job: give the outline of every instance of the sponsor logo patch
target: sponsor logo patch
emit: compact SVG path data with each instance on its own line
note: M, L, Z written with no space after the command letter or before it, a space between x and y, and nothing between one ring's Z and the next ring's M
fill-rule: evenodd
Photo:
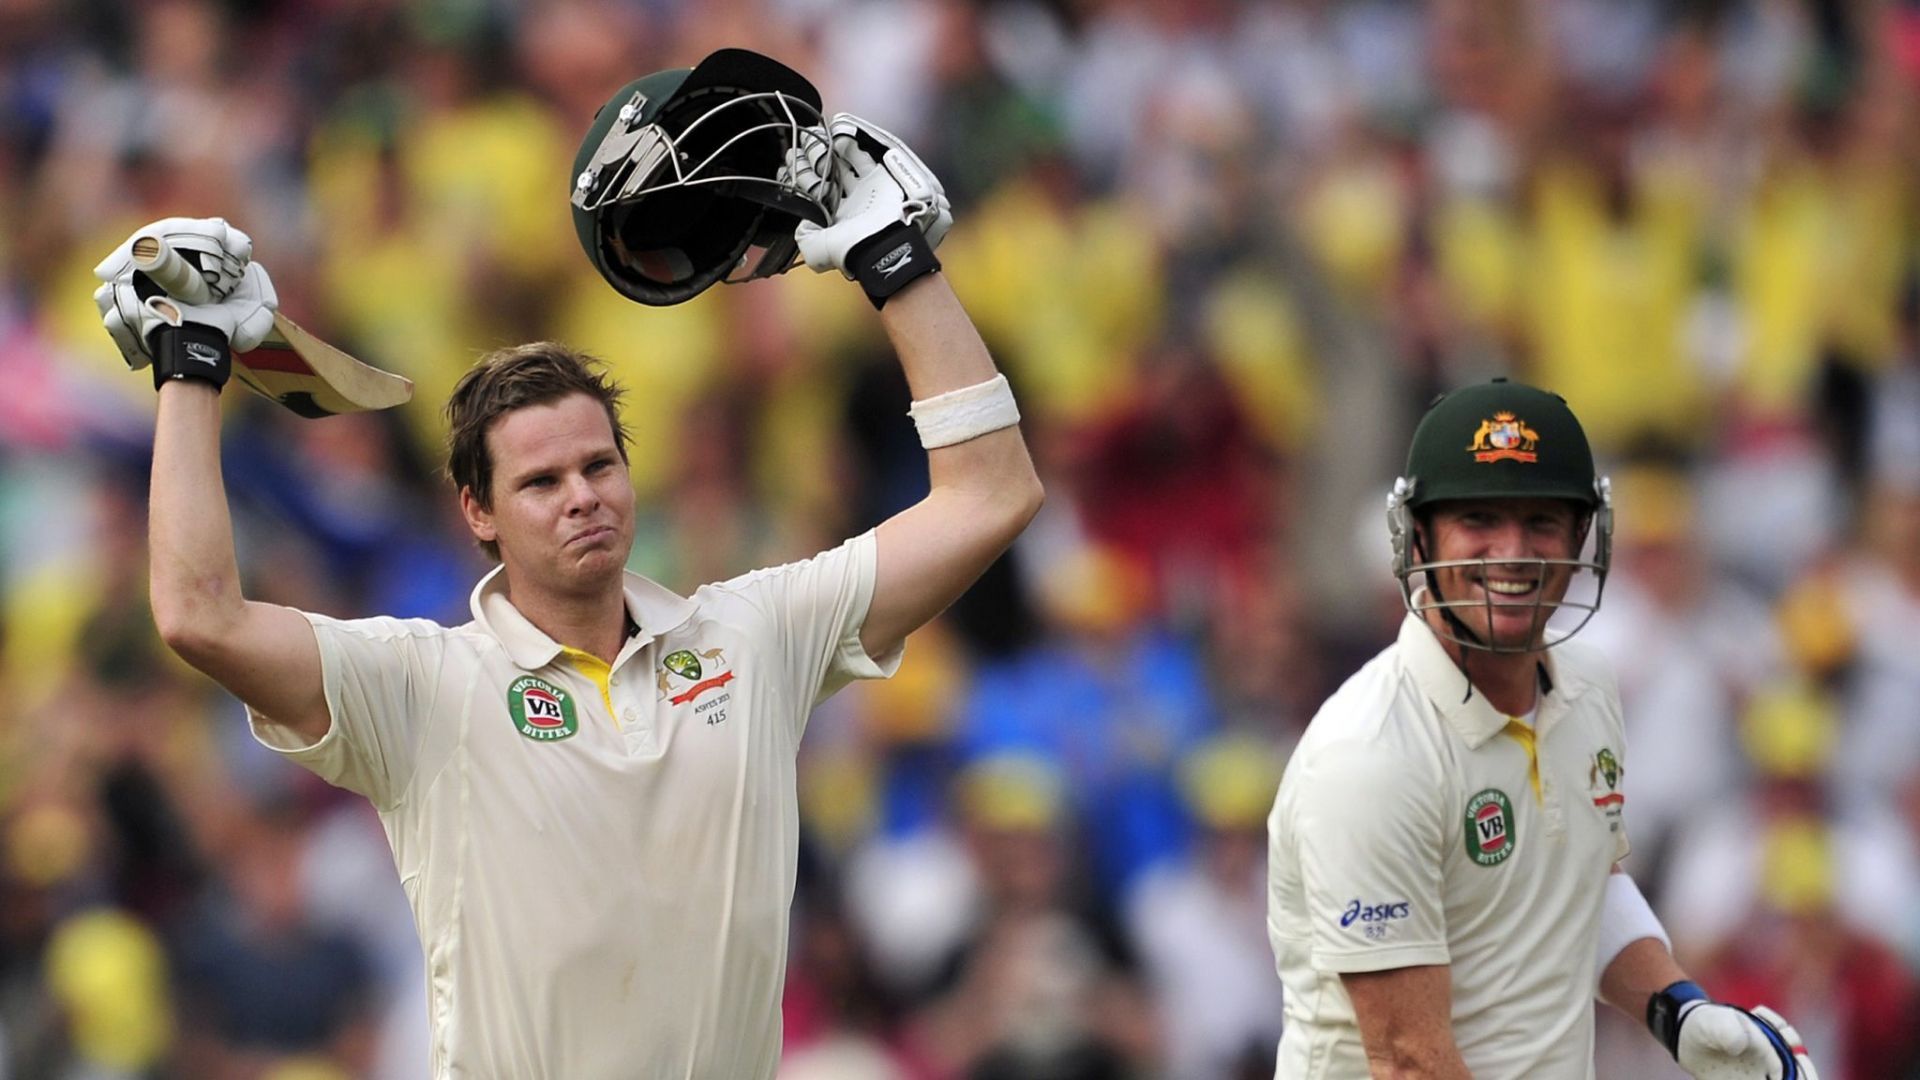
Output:
M1407 918L1410 914L1411 902L1401 901L1369 905L1356 898L1349 903L1342 913L1339 922L1343 928L1351 926L1355 923L1382 923L1394 920Z
M1489 867L1500 865L1512 855L1516 842L1514 814L1510 800L1504 792L1490 788L1475 794L1467 803L1464 816L1466 851L1476 864Z
M527 675L516 679L508 686L507 697L510 715L517 730L526 738L544 742L557 741L576 735L578 728L576 712L570 693L537 676Z

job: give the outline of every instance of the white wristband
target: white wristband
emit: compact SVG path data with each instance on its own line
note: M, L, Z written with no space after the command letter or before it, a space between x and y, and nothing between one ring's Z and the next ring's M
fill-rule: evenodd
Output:
M1614 959L1630 944L1644 938L1657 939L1671 950L1670 938L1630 875L1622 872L1608 875L1596 944L1595 980L1600 978Z
M961 443L991 432L1016 425L1021 417L1004 374L984 382L912 402L908 412L918 430L923 447L929 450Z

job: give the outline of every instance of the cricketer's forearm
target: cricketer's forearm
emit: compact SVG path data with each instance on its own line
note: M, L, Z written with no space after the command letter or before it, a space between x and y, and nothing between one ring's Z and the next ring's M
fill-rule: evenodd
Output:
M191 663L239 621L244 605L220 460L220 396L217 388L196 380L177 380L160 389L149 500L150 599L157 628L167 644Z
M881 524L878 531L878 561L874 594L860 639L871 655L881 655L956 600L1014 540L1039 509L1044 493L1018 425L1005 427L928 451L929 496ZM899 358L914 399L921 400L993 380L998 373L984 343L942 274L927 274L891 297L881 312L882 323Z
M925 399L991 380L999 373L981 337L943 275L928 275L892 298L881 313L882 323L898 356L914 399ZM969 492L991 503L1005 502L1010 508L1005 515L1011 526L999 540L1001 548L1011 541L1039 505L1039 481L1019 427L1010 427L928 452L930 486L937 491L943 489Z
M1688 977L1670 953L1665 943L1656 938L1648 937L1632 942L1619 952L1603 971L1600 982L1601 998L1637 1021L1645 1022L1649 999L1664 988Z
M243 598L219 454L220 402L216 389L200 382L177 381L161 387L155 442L149 524L151 605L161 637L177 654L260 712L310 742L325 736L332 722L324 694L318 643L308 618L293 609Z

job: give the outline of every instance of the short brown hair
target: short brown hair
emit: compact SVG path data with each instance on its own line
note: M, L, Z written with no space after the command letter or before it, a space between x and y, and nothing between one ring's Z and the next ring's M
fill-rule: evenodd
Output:
M606 376L603 361L559 343L542 341L499 349L483 356L457 383L444 407L449 426L447 472L457 491L470 488L481 508L491 509L492 461L486 443L486 433L501 416L524 407L547 404L579 392L603 404L623 463L628 457L628 434L618 414L623 390ZM499 559L498 543L482 540L481 546L495 561Z

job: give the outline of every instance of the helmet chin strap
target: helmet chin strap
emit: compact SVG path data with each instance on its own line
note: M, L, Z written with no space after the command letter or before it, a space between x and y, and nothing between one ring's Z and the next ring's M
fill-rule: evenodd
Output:
M782 186L754 177L739 177L716 182L712 186L722 194L752 202L779 212L824 226L829 218L826 211L816 202ZM777 275L793 266L798 252L797 243L791 228L780 230L780 235L765 245L762 255L744 278L736 279L724 274L722 280L748 280Z
M1425 572L1427 588L1439 602L1437 609L1445 621L1467 642L1475 643L1482 648L1490 647L1455 615L1449 602L1440 588L1437 572L1431 568ZM1464 646L1460 651L1459 666L1466 682L1466 691L1461 700L1463 704L1471 699L1473 691L1472 677L1468 669L1468 657L1473 649ZM1428 558L1424 549L1424 538L1420 529L1415 527L1413 541L1416 556L1422 560Z

